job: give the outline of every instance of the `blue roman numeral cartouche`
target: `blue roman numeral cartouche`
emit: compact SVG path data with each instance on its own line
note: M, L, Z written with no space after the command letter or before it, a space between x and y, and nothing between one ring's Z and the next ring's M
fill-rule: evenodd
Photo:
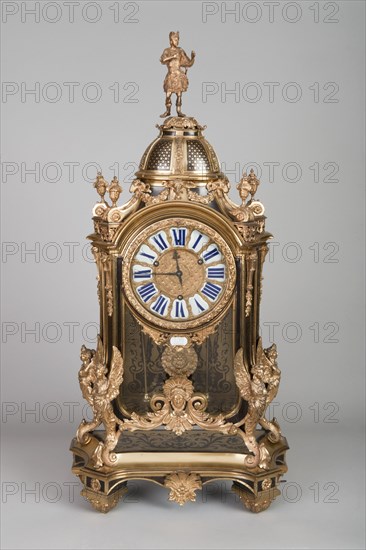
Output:
M133 275L133 278L136 279L144 279L151 278L152 273L151 269L145 269L143 270L135 271Z
M211 250L206 252L207 253L203 254L203 257L206 262L216 256L219 255L219 252L217 248L215 248Z
M148 258L154 260L156 256L154 256L144 252L140 252L140 255Z
M199 234L199 235L196 240L192 246L193 249L196 249L197 246L201 240L203 236L201 235L203 234Z
M177 246L185 246L186 238L186 229L184 228L180 229L172 229L174 245Z
M152 237L154 241L160 249L162 251L168 248L168 243L166 242L161 234L158 234Z
M225 275L224 271L224 267L209 267L207 271L208 277L209 278L220 279L224 279Z
M151 309L161 315L164 315L169 299L163 296L159 296L159 297L152 307Z
M199 303L199 301L195 298L194 300L197 306L200 311L204 311L205 310L203 306Z
M152 283L148 283L144 285L137 288L137 290L141 298L144 302L147 302L156 294L157 290L154 284Z
M178 301L176 301L175 304L175 317L179 318L180 317L184 318L185 317L185 313L184 308L182 303Z
M212 283L207 282L202 289L201 292L213 300L215 300L220 292L221 291L221 287Z

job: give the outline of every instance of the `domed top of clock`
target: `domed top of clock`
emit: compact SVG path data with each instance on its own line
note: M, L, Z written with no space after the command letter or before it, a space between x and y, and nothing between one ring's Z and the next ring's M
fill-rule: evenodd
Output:
M221 172L218 158L214 149L201 133L205 129L192 117L177 117L168 117L162 125L157 125L160 131L159 135L147 148L141 160L136 177L153 186L161 186L163 181L169 181L177 179L193 181L197 187L205 186L208 181L224 177Z

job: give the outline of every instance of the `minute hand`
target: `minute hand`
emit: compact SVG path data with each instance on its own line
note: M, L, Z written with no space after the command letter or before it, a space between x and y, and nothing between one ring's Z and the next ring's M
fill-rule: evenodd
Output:
M176 261L177 269L176 275L178 276L180 284L183 286L182 281L182 272L180 269L178 261L179 257L178 251L176 250L174 250L173 255L173 259Z

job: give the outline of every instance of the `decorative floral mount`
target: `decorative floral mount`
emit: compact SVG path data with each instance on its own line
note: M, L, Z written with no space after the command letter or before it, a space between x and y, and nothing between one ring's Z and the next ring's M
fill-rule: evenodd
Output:
M190 501L195 502L196 500L196 490L202 490L202 482L200 476L194 473L187 473L182 471L180 472L175 472L165 477L164 486L170 489L169 500L174 501L181 506Z

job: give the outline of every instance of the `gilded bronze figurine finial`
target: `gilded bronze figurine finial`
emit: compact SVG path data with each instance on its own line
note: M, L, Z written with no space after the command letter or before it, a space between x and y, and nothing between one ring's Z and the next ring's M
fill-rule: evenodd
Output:
M166 111L160 116L163 118L170 116L172 103L171 96L174 92L177 98L176 101L176 109L178 117L185 117L184 113L181 112L182 100L182 92L185 92L188 88L189 82L187 76L187 69L193 65L195 60L195 52L191 51L191 60L182 48L178 47L179 41L179 32L172 31L169 35L170 47L165 49L160 59L161 63L167 65L168 72L165 78L163 87L166 94Z

